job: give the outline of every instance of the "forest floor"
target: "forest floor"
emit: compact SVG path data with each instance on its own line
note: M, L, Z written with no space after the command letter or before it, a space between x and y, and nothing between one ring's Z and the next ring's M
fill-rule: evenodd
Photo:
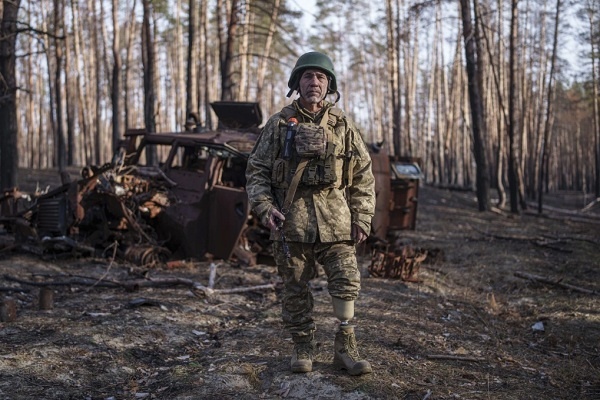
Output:
M13 322L0 322L0 399L415 399L600 399L600 211L598 207L586 213L561 212L557 209L580 210L586 203L580 194L564 193L546 198L553 211L540 216L528 211L518 216L505 212L478 212L474 193L420 187L416 230L396 232L391 239L436 253L421 265L416 282L368 277L364 278L354 320L360 352L373 366L373 374L353 378L331 366L337 321L333 316L323 273L313 281L318 350L312 373L296 374L289 372L289 357L292 345L280 321L280 281L273 265L242 267L226 263L217 266L214 290L228 289L273 283L276 288L229 294L216 292L205 298L185 287L142 287L135 290L76 284L52 286L54 307L47 311L38 309L38 287L15 282L12 278L40 282L58 281L78 277L112 280L183 278L208 285L210 263L188 263L177 269L144 269L101 259L53 259L15 251L0 251L0 294L17 301L17 319ZM544 282L516 276L525 272L549 280ZM370 255L359 257L363 270L370 264Z

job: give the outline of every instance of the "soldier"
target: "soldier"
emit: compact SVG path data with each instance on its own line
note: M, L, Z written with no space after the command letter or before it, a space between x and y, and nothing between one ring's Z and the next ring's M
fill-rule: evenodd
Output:
M290 75L288 97L297 90L299 97L268 120L249 158L246 172L248 196L253 209L264 225L271 229L274 258L283 281L282 316L285 327L291 333L294 344L291 366L292 372L311 372L315 347L314 334L316 327L312 316L313 298L308 284L311 279L317 276L317 263L321 264L326 274L334 312L340 323L334 342L334 366L347 370L350 375L359 375L372 372L371 365L359 357L353 326L348 323L354 316L354 304L360 290L360 273L357 265L355 245L364 241L369 234L375 206L374 178L369 154L359 131L345 114L332 103L324 99L329 94L336 94L336 104L340 97L332 61L327 55L317 52L309 52L299 58Z

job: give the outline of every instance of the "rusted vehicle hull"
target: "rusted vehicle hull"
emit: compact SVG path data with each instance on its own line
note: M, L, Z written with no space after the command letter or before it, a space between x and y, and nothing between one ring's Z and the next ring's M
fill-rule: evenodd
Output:
M28 236L33 242L65 246L75 243L104 254L114 249L114 254L134 262L147 264L174 259L230 259L234 254L246 264L256 261L250 248L240 250L235 249L246 242L240 238L252 221L245 186L245 169L248 155L258 136L258 124L262 118L257 103L215 103L214 108L222 113L221 128L213 132L196 128L189 132L152 133L137 129L128 131L112 162L101 167L85 167L82 171L82 180L66 183L51 192L36 197L29 207L17 207L20 198L18 193L4 194L2 203L3 224L13 230L17 225L28 226Z

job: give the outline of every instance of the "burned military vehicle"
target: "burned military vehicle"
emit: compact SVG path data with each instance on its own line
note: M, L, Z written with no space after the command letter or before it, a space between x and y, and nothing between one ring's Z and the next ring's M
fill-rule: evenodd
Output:
M268 246L260 246L261 227L256 224L250 213L245 187L245 169L248 156L259 134L258 126L263 117L257 103L216 102L211 104L219 119L219 129L207 130L192 125L187 132L152 133L141 130L129 130L112 162L100 167L86 167L82 169L82 179L64 184L59 188L35 198L31 207L16 211L17 197L8 193L0 201L13 214L4 213L1 221L9 230L21 232L19 240L29 239L31 243L43 244L43 251L73 247L79 251L94 249L106 252L115 251L116 255L139 264L147 264L169 260L214 258L228 260L233 256L247 264L253 264L257 253Z

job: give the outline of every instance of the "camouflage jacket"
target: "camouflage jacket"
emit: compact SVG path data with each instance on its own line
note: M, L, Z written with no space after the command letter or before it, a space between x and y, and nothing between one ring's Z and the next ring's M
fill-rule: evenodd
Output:
M375 193L371 159L366 146L358 130L346 116L342 115L330 132L334 136L336 157L340 160L336 182L328 185L309 185L299 184L289 211L285 216L284 231L288 241L314 243L318 238L324 243L351 240L351 226L354 222L369 235L375 207ZM273 170L275 162L281 158L286 129L285 109L270 118L263 129L249 157L246 173L247 182L246 187L251 207L264 224L272 206L281 210L285 198L287 185L276 184L273 180ZM323 117L325 109L334 106L327 101L321 111L314 116L302 109L296 99L289 107L293 107L297 110L296 117L300 123L306 122L319 123ZM346 168L350 177L348 186L342 179L341 168ZM344 153L345 149L351 149L352 158L348 159ZM277 233L272 231L270 239L279 240Z

